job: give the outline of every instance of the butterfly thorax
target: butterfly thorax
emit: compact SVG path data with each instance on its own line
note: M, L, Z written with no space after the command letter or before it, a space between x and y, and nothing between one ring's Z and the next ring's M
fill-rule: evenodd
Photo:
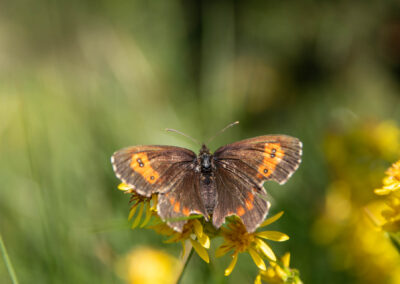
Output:
M207 173L211 172L213 167L212 160L212 156L208 148L203 144L198 157L199 157L199 163L201 167L201 172L203 173Z

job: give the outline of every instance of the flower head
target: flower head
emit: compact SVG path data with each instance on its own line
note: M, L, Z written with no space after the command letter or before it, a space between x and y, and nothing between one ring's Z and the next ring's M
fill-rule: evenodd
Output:
M136 212L138 212L132 224L131 228L133 229L137 227L142 219L143 214L145 211L145 218L140 226L141 228L147 225L151 218L154 212L156 212L157 199L157 195L154 194L150 197L146 197L138 194L128 185L122 182L117 188L127 193L131 194L130 203L132 203L128 217L128 221L132 219Z
M216 254L217 257L223 256L230 251L233 251L231 263L225 271L226 276L232 272L236 264L239 253L248 252L259 269L266 270L266 266L263 257L265 257L272 261L276 261L276 257L270 246L262 239L266 239L274 241L285 241L290 238L285 234L277 231L267 231L248 233L242 222L238 219L233 219L227 226L221 228L221 234L224 239L224 243L217 249ZM283 215L283 211L262 222L260 227L264 227L274 222Z
M176 283L176 280L179 275L180 268L182 264L178 259L162 251L147 247L139 247L134 249L130 252L117 263L117 272L119 276L126 279L127 283L132 284L147 284L154 283L171 284Z
M290 253L286 252L278 262L269 261L270 265L265 271L261 269L254 282L256 284L262 284L262 281L272 284L290 283L297 284L301 284L302 282L299 277L299 273L296 269L292 269L289 267L290 261Z
M400 161L398 161L395 163L385 172L386 176L383 180L383 184L382 188L376 189L374 190L375 194L380 195L387 195L393 192L397 192L400 187Z
M154 230L158 233L163 235L170 236L170 238L164 242L167 243L182 242L183 250L182 257L185 253L185 241L189 241L197 253L205 262L209 263L209 256L207 250L210 246L210 240L208 236L204 231L202 223L197 219L191 219L185 224L181 233L173 230L164 222L148 227Z

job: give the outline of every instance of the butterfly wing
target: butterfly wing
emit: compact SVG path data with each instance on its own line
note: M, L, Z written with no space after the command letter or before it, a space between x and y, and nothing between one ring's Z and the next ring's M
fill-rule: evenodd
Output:
M267 180L273 180L281 184L285 183L298 167L301 161L302 147L302 143L296 138L283 135L267 135L244 140L227 145L220 148L214 153L214 157L216 168L216 180L217 200L215 209L213 215L213 224L218 227L222 225L226 216L232 215L236 215L240 217L249 232L253 232L264 219L269 209L269 203L259 196L266 193L262 184Z
M208 221L208 215L201 197L199 188L200 180L200 173L193 170L184 175L180 181L176 185L174 189L169 192L163 194L159 194L157 207L159 216L166 221L168 225L177 231L182 232L183 227L187 220L183 219L193 213L203 215Z
M171 146L135 146L122 149L114 153L111 160L115 174L122 182L131 186L139 194L149 197L153 193L160 193L167 192L174 188L176 184L194 168L194 163L196 159L195 153L187 149Z
M233 174L229 169L220 167L217 171L216 176L217 199L215 208L213 214L213 225L218 228L223 224L226 216L236 215L241 218L248 232L253 232L264 219L271 204L260 196L265 194L265 190L259 187L248 179L238 174Z

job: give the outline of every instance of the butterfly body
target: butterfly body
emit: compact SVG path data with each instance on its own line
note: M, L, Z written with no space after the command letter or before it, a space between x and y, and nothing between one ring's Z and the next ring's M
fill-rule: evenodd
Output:
M198 155L187 149L171 146L133 146L115 152L112 158L113 167L117 177L130 186L140 195L149 196L153 194L158 194L157 210L160 217L167 222L169 226L178 231L182 231L183 226L188 221L183 218L193 214L202 214L207 221L211 220L214 226L218 228L222 225L227 216L236 215L241 219L249 232L253 232L263 220L268 212L270 204L263 196L266 192L262 184L267 180L273 180L283 184L299 166L302 152L302 143L296 138L283 135L267 135L244 140L221 147L213 153L203 144Z
M216 170L214 162L213 157L208 148L203 144L198 157L198 164L197 168L199 169L200 173L200 195L206 210L207 214L211 214L214 210L216 199L215 171Z

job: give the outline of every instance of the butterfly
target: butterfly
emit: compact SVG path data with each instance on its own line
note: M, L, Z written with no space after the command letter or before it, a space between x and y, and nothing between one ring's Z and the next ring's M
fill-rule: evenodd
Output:
M284 135L265 135L236 142L221 147L213 153L203 143L198 155L188 149L172 146L143 145L128 147L115 152L111 158L113 169L117 177L140 195L149 197L153 194L158 194L157 213L174 230L181 232L190 214L201 214L217 228L221 227L227 216L235 215L241 219L248 232L253 232L265 218L270 208L270 204L265 197L266 192L263 185L266 180L273 180L283 185L300 165L302 152L302 143L296 138Z

